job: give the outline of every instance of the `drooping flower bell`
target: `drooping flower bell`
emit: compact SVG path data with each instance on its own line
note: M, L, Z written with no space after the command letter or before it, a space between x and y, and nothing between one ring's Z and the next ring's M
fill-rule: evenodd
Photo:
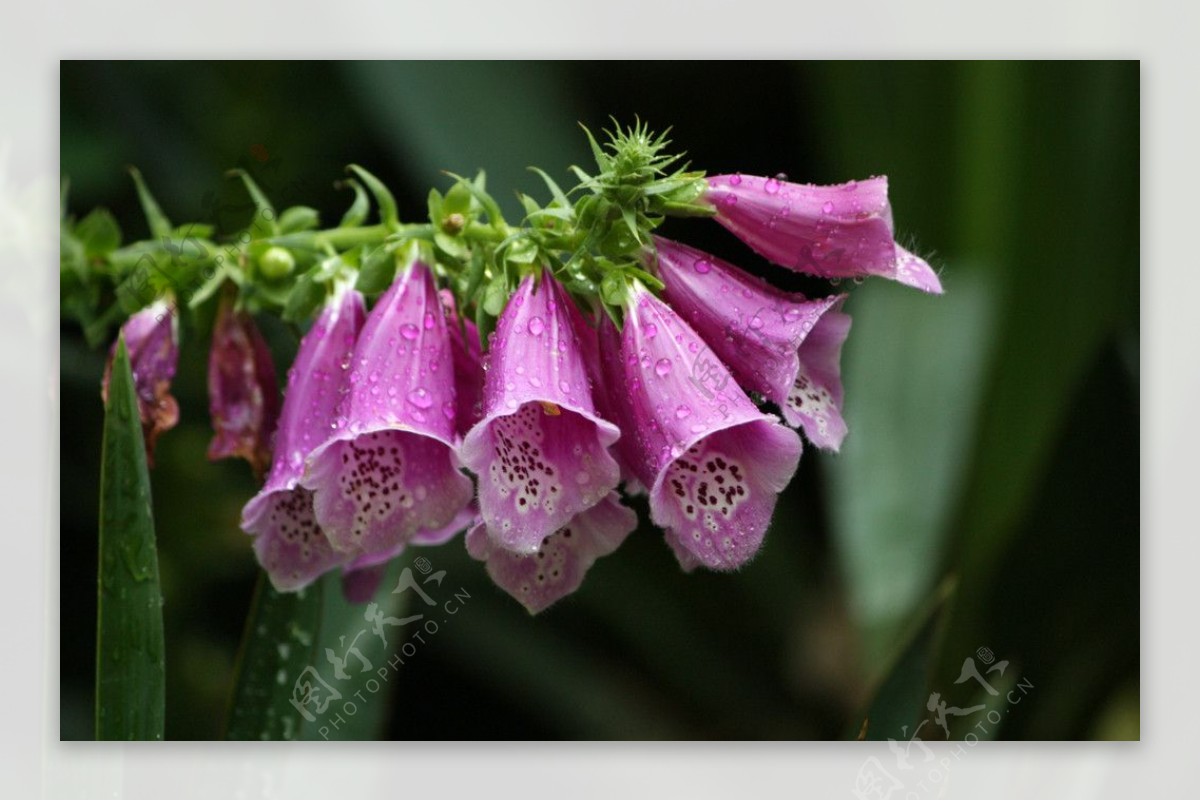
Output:
M131 316L122 326L121 331L129 354L145 444L148 464L153 467L155 443L159 435L175 426L179 418L179 405L170 392L170 385L176 370L178 359L178 330L173 305L164 299L160 299ZM103 402L107 403L108 386L117 346L115 342L110 350L102 380L101 394Z
M445 317L429 266L412 260L375 304L360 335L350 362L345 416L333 438L310 455L302 485L313 491L316 517L334 548L353 557L391 551L423 530L438 530L449 524L471 499L472 482L459 470L455 454L456 397L453 360Z
M213 330L208 369L209 410L215 433L207 452L209 460L240 456L249 462L256 476L261 477L271 462L271 441L279 412L279 395L275 369L268 346L249 313L235 310L235 293L225 292L219 304Z
M850 329L850 317L840 311L845 295L809 300L799 295L786 293L712 255L661 237L654 237L658 273L665 285L663 292L670 304L702 337L743 388L761 395L778 406L789 425L803 428L809 441L822 448L838 450L847 430L841 411L843 392L840 374L840 351Z
M241 526L246 532L255 535L254 548L259 561L278 591L292 591L306 586L323 573L347 560L345 555L333 549L317 523L313 510L312 493L299 485L307 456L317 447L328 441L335 431L338 406L345 394L348 365L358 336L367 318L362 294L343 286L334 292L311 329L302 338L294 364L288 371L288 386L274 442L273 466L261 491L244 506Z
M737 568L756 554L769 523L778 496L796 471L801 453L800 436L757 409L703 340L671 307L634 281L628 294L623 330L619 333L606 319L601 330L603 351L612 355L604 360L610 404L618 408L619 424L633 446L628 450L637 479L649 489L650 512L654 523L665 529L668 540L685 570L700 564L719 571Z
M523 553L503 548L488 533L482 522L467 532L466 546L471 557L486 563L487 572L496 584L524 605L530 613L537 613L579 588L587 571L597 559L613 552L637 526L637 515L621 504L616 492L610 492L601 501L575 516L561 528L543 538L535 552Z
M596 414L585 359L566 293L547 271L538 278L531 273L522 282L501 315L488 353L489 367L484 388L484 418L465 436L461 451L464 464L479 477L479 509L490 536L502 547L518 553L534 553L545 539L602 499L618 484L619 468L607 449L621 435L617 427Z
M930 265L895 242L892 212L887 193L887 179L883 176L831 186L797 184L773 178L733 174L709 177L704 199L715 208L715 219L758 253L777 264L799 272L834 279L874 275L886 277L931 293L942 293L940 281Z
M481 347L475 324L458 314L453 295L447 290L441 290L439 294L445 311L453 361L456 392L455 430L460 438L481 416L484 375L481 362ZM360 554L345 565L342 583L343 597L354 603L365 603L374 595L390 561L400 555L408 545L421 546L437 546L449 541L478 521L478 510L472 501L464 507L446 524L439 528L417 531L408 542L398 543L385 550Z

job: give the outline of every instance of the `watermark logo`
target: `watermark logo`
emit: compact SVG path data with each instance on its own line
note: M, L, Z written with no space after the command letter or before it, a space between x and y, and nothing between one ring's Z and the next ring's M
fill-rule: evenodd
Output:
M932 715L918 722L910 734L908 725L900 727L899 738L888 737L889 750L894 760L894 772L874 755L863 762L855 778L854 793L859 799L889 799L895 797L914 799L930 797L931 793L942 790L953 766L984 737L991 735L1013 707L1019 705L1033 688L1033 683L1025 677L1007 677L1010 688L1003 691L994 686L1005 678L1009 660L998 661L990 648L980 647L974 657L965 658L955 685L975 682L988 697L986 702L966 707L950 706L938 691L930 692L925 708ZM938 740L950 740L952 722L962 718L962 726L972 722L949 755L938 757L921 736L922 732L931 733Z
M442 594L446 570L434 571L429 559L420 556L413 565L423 577L419 582L412 568L404 567L392 595L412 592L420 602L417 613L401 618L390 615L375 602L368 603L363 614L364 626L347 641L347 635L340 636L338 650L327 647L324 652L327 673L331 669L332 681L327 679L316 666L308 665L295 680L290 702L303 718L311 724L318 724L317 733L326 741L360 711L397 673L399 669L443 629L433 615L442 612L442 625L458 613L471 596L465 588L460 588L443 601L436 600L434 593ZM377 638L385 650L407 627L411 627L392 657L376 667L358 645L361 639Z

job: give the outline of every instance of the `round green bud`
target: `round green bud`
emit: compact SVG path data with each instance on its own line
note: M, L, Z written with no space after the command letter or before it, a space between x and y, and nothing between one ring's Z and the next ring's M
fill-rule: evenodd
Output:
M258 258L258 263L261 274L268 279L276 279L284 277L291 273L295 266L295 259L287 249L277 246L271 246Z

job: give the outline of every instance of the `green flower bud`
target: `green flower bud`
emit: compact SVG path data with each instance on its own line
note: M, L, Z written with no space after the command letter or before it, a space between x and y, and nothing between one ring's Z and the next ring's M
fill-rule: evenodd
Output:
M258 259L259 270L266 279L277 279L289 275L295 267L295 259L287 249L277 246L271 246Z

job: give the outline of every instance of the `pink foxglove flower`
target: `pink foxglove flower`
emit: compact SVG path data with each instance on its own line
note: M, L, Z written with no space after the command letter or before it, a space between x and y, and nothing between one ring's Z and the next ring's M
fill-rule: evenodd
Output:
M159 435L175 426L179 418L179 405L170 392L170 385L176 370L178 359L178 329L173 307L165 300L159 300L131 316L122 326L121 331L129 354L145 443L148 463L152 467L155 444ZM103 401L107 404L107 390L117 346L114 342L109 354L102 380L101 394Z
M886 176L831 186L795 184L773 178L738 175L709 176L705 197L716 210L715 219L758 253L776 264L800 272L833 279L874 275L886 277L927 292L942 293L941 281L928 264L895 242L892 212L888 198Z
M367 317L362 296L356 291L344 288L333 295L308 333L302 338L294 364L288 371L288 385L275 441L273 466L261 491L243 509L242 528L255 536L254 548L260 562L278 591L292 591L306 586L323 573L346 560L344 555L334 550L317 523L313 510L312 493L299 485L307 456L331 437L337 417L337 409L346 389L345 376L354 345Z
M789 425L803 428L809 441L822 448L838 450L847 430L841 411L843 392L840 374L840 352L850 328L850 317L839 311L845 295L812 300L776 289L727 262L693 248L655 236L658 272L665 285L664 295L674 309L696 329L745 390L756 392L777 405Z
M471 481L459 471L454 452L456 407L454 369L447 326L430 268L416 260L403 269L372 309L351 358L346 412L333 439L310 455L302 484L314 492L314 509L318 520L334 548L351 556L387 552L408 542L420 530L438 530L450 523L472 497Z
M634 282L626 306L622 333L605 320L602 337L609 401L619 409L619 424L631 443L632 468L639 481L648 488L652 520L665 532L682 565L688 569L698 564L721 570L734 569L753 557L760 546L778 497L797 469L802 447L799 435L758 410L697 333L668 306L639 284Z
M447 318L456 387L456 433L461 437L481 416L484 373L481 363L481 347L475 324L469 320L459 317L453 295L447 289L439 292ZM423 546L436 546L446 543L478 521L478 513L475 503L466 506L447 524L437 529L419 531L406 543L400 543L384 551L362 554L345 565L342 581L342 590L345 598L352 603L366 603L375 593L390 561L400 555L408 545Z
M561 528L543 538L535 552L528 553L516 552L500 546L488 533L484 524L480 523L468 532L466 546L471 556L486 563L487 572L496 584L524 605L530 613L537 613L579 588L587 571L598 558L612 553L636 527L637 519L635 512L620 504L617 493L610 492L598 503L577 515Z
M243 311L235 311L233 294L226 294L220 302L213 330L208 369L209 410L215 433L207 452L209 460L240 456L249 462L256 476L261 477L271 462L271 441L279 412L279 394L275 370L269 349L251 316Z
M521 553L535 553L544 539L569 523L574 517L602 500L618 484L619 468L607 449L620 436L618 428L598 415L593 402L585 356L574 325L568 296L547 272L539 279L528 275L510 299L499 320L488 355L489 365L484 390L484 418L465 436L461 451L464 464L479 477L479 507L490 536L502 547Z

